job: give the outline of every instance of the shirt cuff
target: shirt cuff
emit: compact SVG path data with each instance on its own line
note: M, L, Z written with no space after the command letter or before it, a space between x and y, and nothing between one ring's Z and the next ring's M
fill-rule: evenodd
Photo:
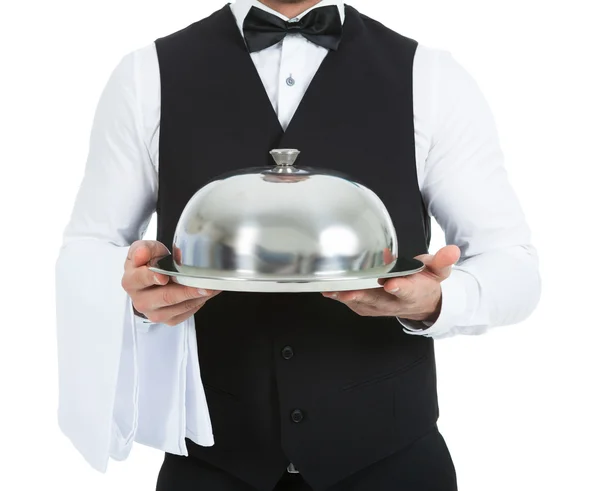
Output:
M439 317L434 323L397 318L407 334L436 338L448 337L458 333L457 326L468 325L473 309L472 305L477 305L479 301L479 288L477 280L468 272L454 268L450 276L441 283L442 304Z
M134 313L134 317L136 325L137 324L152 324L153 322L146 318L145 318L139 316Z
M128 306L131 317L133 319L133 323L137 330L144 332L149 331L151 327L158 325L146 318L137 315L130 297L128 297Z

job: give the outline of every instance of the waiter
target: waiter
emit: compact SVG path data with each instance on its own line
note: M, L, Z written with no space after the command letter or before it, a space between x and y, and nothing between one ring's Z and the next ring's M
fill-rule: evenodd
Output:
M158 491L346 490L365 491L453 491L458 486L451 455L436 425L438 417L434 340L460 334L480 334L492 327L520 322L534 310L540 291L536 252L530 241L530 231L506 175L493 118L475 82L447 52L424 47L335 0L239 0L208 17L125 56L114 71L102 95L94 121L88 162L57 264L57 303L60 382L59 426L85 458L98 470L105 471L109 458L126 459L134 441L166 452L157 487ZM269 164L271 148L300 148L303 164L343 171L364 183L382 199L403 239L401 254L422 259L427 269L413 276L388 280L381 289L321 294L259 294L205 291L179 285L147 269L148 262L169 253L179 216L192 195L215 176L244 167ZM429 255L431 215L444 229L448 246ZM154 210L158 219L157 241L141 241Z

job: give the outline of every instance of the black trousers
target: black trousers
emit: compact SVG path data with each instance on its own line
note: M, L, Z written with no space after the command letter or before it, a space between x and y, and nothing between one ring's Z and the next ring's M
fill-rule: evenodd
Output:
M434 430L421 438L407 448L354 474L328 489L328 491L457 491L457 481L454 465L445 441L438 431ZM156 491L312 491L300 474L291 474L286 471L274 490L258 490L223 471L197 459L166 454L158 478Z

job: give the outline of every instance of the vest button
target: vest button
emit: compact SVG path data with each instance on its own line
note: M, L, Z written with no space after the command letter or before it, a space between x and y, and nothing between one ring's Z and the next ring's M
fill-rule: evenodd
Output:
M291 346L285 346L282 350L281 354L284 359L287 360L291 359L294 355L294 352Z
M303 412L301 410L297 409L294 409L291 414L291 418L294 423L299 423L303 420L304 416Z

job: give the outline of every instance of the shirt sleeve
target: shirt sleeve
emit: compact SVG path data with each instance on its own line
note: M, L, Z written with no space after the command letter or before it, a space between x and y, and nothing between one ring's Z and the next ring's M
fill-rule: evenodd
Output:
M128 452L135 424L135 328L137 323L132 314L130 299L120 285L129 245L144 235L156 206L157 182L156 168L152 161L142 115L140 88L152 91L152 77L140 81L144 60L151 55L151 46L126 55L113 70L98 102L93 121L85 170L64 235L55 270L59 374L59 401L58 416L61 429L94 468L105 470L109 454L121 459Z
M429 120L429 151L420 170L421 191L429 213L443 229L446 243L458 245L462 254L450 277L441 283L442 303L440 316L434 324L398 319L408 334L440 338L461 334L482 334L492 327L519 323L529 316L538 303L541 289L537 252L531 241L531 232L504 166L504 158L492 113L478 85L462 66L447 51L424 49L415 61L415 69L422 76L416 81L424 85L415 88L416 102L427 108L420 116Z

